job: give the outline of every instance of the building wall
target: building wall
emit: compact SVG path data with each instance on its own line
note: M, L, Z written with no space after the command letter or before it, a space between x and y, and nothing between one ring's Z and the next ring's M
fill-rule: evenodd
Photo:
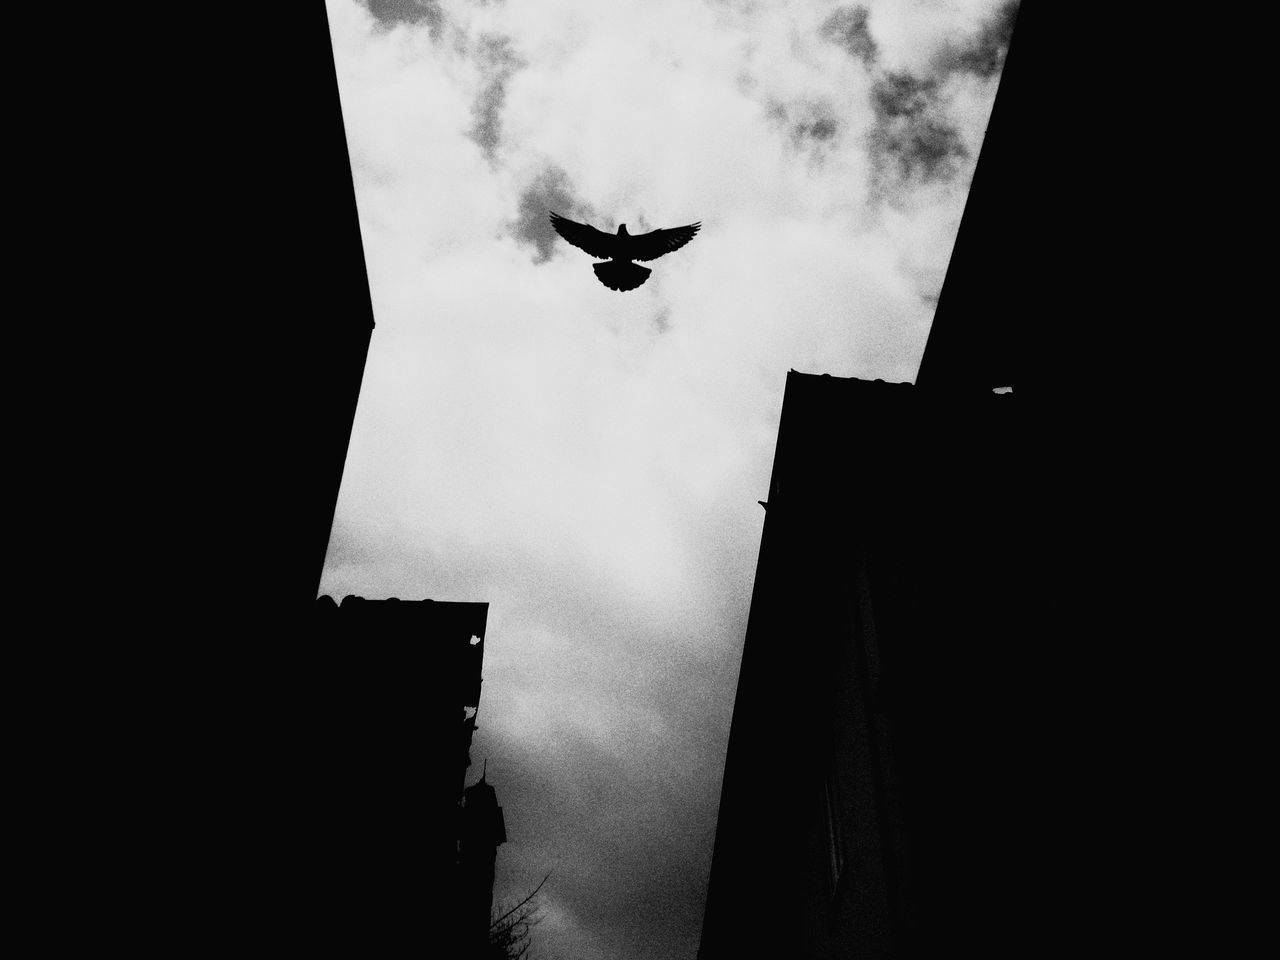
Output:
M304 690L311 708L299 721L295 751L305 758L295 790L314 868L304 882L320 907L317 922L331 931L335 943L350 943L362 952L411 943L419 949L453 943L458 913L457 845L461 826L459 809L471 730L463 719L479 705L487 604L345 598L339 607L326 597L316 602L314 633L293 680Z
M807 957L927 955L942 943L998 951L1004 912L1015 900L1020 815L1007 809L1017 791L1017 750L1026 748L1016 712L1026 693L1019 675L1019 507L1000 458L1018 428L1014 400L993 394L943 406L910 385L790 374L788 380L731 729L701 947L701 960L754 953ZM832 883L832 828L840 841L838 882Z

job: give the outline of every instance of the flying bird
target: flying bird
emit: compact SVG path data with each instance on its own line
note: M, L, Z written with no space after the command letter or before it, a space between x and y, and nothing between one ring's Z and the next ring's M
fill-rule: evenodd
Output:
M593 264L593 270L604 285L616 291L632 290L644 283L652 271L633 262L654 260L685 245L693 238L700 228L700 222L680 227L660 229L638 235L629 234L625 223L619 226L615 236L550 212L551 225L567 242L595 257L609 262Z

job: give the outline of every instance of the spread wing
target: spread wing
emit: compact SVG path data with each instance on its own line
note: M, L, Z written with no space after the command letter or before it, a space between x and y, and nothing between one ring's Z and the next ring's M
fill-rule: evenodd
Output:
M694 237L700 228L700 221L683 227L660 229L636 236L632 240L633 260L650 261L682 247Z
M557 233L569 243L600 259L612 259L617 249L615 237L589 226L567 219L551 211L550 216L551 223Z

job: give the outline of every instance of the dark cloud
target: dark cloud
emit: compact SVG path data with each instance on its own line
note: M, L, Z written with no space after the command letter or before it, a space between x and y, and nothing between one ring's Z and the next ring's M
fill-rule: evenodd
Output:
M958 175L970 152L958 126L948 115L941 88L952 74L965 73L985 78L997 75L1002 68L1019 5L1018 0L1006 0L970 38L946 43L924 74L875 71L871 92L873 122L867 138L879 186L949 180ZM840 118L826 105L819 102L782 104L776 101L766 105L767 116L785 131L795 149L818 148L813 157L821 159L821 146L837 137L841 128ZM819 34L871 69L878 60L878 47L870 29L869 9L861 4L838 7L819 27Z
M557 167L548 167L538 174L520 193L517 219L509 225L512 235L518 242L532 246L535 252L533 262L539 264L550 260L558 236L548 221L550 211L584 222L593 220L595 216L593 209L574 198L571 185L565 172ZM604 228L605 224L593 222L593 225Z
M840 128L839 118L829 105L821 101L803 102L790 106L777 102L771 102L766 108L766 115L785 130L794 147L800 149L807 145L826 143L835 138Z
M409 23L426 22L433 37L438 35L444 24L444 16L439 0L364 0L365 4L377 20L385 25L394 25L400 23Z
M936 70L945 74L956 72L971 73L984 78L997 75L1003 67L1019 6L1019 0L1006 0L980 28L974 36L962 43L946 45L935 60Z
M901 181L930 182L950 179L958 173L960 162L969 156L969 151L958 129L947 117L939 102L940 80L935 77L921 78L902 72L884 74L873 83L871 98L875 121L869 135L872 157L881 176L892 172Z
M800 121L793 128L793 137L800 140L807 139L822 141L830 140L837 133L838 125L833 115L828 114L818 116L812 119Z
M821 25L820 32L823 37L840 46L853 57L869 66L874 63L878 55L878 49L868 27L869 11L864 6L840 7Z
M915 119L921 116L933 106L938 96L938 80L930 78L918 78L908 73L886 73L876 81L872 89L872 105L878 118L892 119L901 118Z
M901 184L949 180L956 176L971 153L957 125L948 117L942 94L943 85L954 74L970 74L985 78L997 75L1003 66L1019 5L1018 0L1006 0L969 39L949 42L933 58L926 74L919 76L906 72L884 72L876 76L871 89L871 103L874 119L869 135L871 155L881 187L894 180ZM868 16L864 7L838 9L823 25L822 33L871 65L875 56L875 44L867 29Z
M494 161L501 138L501 117L506 95L507 84L514 73L527 64L514 52L509 37L488 34L480 37L476 47L476 57L481 69L484 81L472 105L473 125L468 134L480 147L490 161Z

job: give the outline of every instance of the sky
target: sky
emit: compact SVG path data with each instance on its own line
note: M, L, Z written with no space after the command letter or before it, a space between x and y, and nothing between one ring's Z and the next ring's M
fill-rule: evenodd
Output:
M727 740L787 370L911 382L919 365L984 132L1016 4L997 0L881 0L860 4L774 0L326 0L376 325L373 333L321 585L322 595L489 602L483 686L468 782L478 779L483 760L505 813L509 842L498 849L495 901L514 901L546 876L532 960L694 958L697 949ZM702 222L689 245L656 261L643 287L616 293L595 279L591 257L557 238L546 219L550 210L611 232L624 222L631 233Z

